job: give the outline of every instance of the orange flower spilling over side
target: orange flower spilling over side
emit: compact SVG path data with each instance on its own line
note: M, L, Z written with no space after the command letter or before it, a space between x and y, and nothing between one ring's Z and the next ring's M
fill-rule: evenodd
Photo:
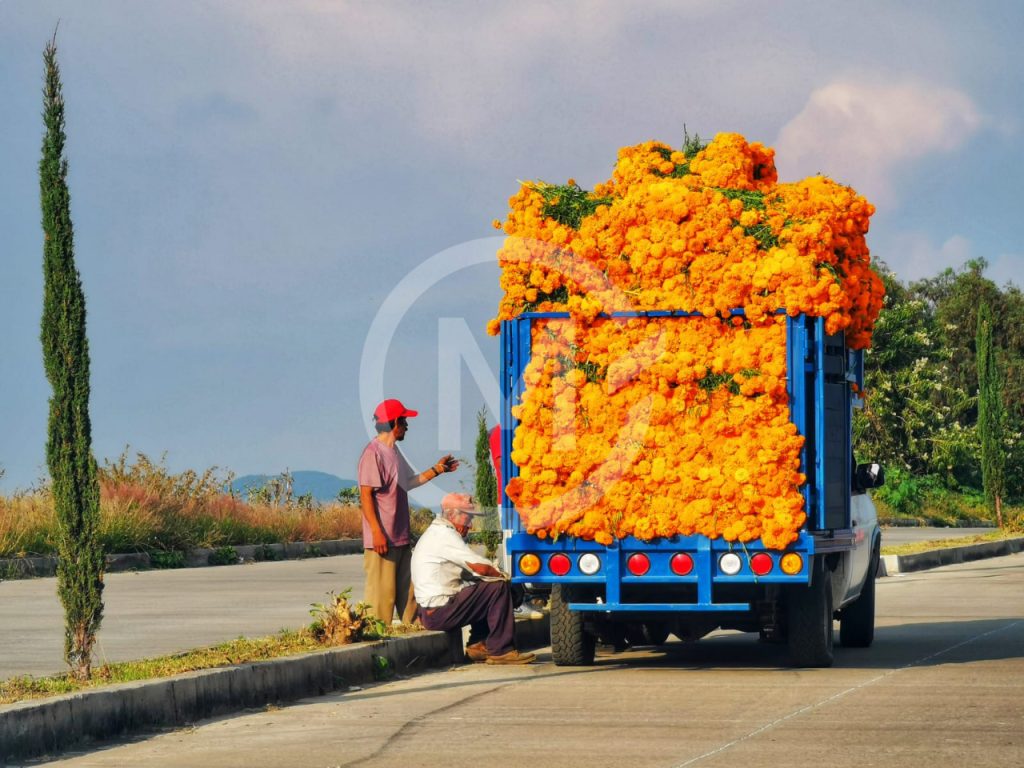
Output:
M827 333L845 330L850 348L865 348L882 302L882 283L871 268L865 237L873 207L849 188L819 176L792 184L778 184L772 150L735 134L719 134L708 146L682 152L653 141L621 150L611 179L588 194L571 181L561 186L525 182L512 199L504 230L509 235L499 253L504 297L490 329L524 311L569 311L571 321L537 321L533 330L533 351L511 457L521 472L507 487L527 530L542 536L568 534L607 543L629 534L644 539L695 533L737 541L760 540L778 549L795 540L804 518L798 455L803 441L789 419L785 382L785 322L775 311L824 317ZM698 318L614 320L598 318L603 311L678 310L700 313ZM735 308L745 309L745 320L729 314Z

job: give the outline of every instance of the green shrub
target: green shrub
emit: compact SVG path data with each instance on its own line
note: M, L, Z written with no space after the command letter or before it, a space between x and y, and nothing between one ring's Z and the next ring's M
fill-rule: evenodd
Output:
M986 510L983 499L978 491L968 489L959 491L949 489L941 478L934 476L916 476L896 467L888 475L884 486L872 492L882 523L912 522L918 525L949 527L966 526L992 522L990 513Z
M926 481L898 467L894 467L888 472L885 484L873 492L874 499L898 517L915 517L919 515L924 501L928 485Z
M230 546L222 546L215 549L208 557L208 561L210 565L228 565L235 564L239 562L238 554L234 547Z
M389 680L396 675L394 664L390 658L382 655L372 654L373 675L375 681L384 681Z
M267 544L263 544L254 551L254 559L257 561L278 561L283 559L283 555L281 552Z
M954 527L959 526L974 525L980 522L990 522L991 513L986 509L983 498L978 494L950 492L944 489L928 491L920 513L927 525Z
M185 553L175 550L159 550L148 552L149 555L151 567L158 569L170 569L183 568L185 565Z

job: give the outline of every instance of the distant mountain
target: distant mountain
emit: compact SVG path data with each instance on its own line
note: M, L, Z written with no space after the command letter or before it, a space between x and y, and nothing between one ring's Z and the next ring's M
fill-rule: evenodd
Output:
M353 487L357 481L338 477L328 473L317 471L295 471L290 473L293 480L293 499L308 493L312 495L314 499L324 502L334 500L342 488ZM250 490L263 487L271 480L281 475L247 475L235 479L231 485L232 490L238 495L244 499Z

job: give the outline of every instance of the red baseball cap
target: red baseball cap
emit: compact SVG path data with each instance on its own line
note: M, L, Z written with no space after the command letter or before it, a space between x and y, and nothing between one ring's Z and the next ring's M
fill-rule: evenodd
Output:
M393 421L401 417L414 417L418 415L418 411L407 409L398 399L387 399L380 403L372 414L377 423Z

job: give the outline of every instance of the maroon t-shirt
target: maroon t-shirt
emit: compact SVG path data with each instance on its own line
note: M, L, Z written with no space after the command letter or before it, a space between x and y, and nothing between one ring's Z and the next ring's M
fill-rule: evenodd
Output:
M360 457L357 473L358 485L372 487L375 505L382 528L390 545L399 546L410 544L410 514L407 491L404 485L413 474L405 458L397 448L386 445L380 440L374 439L367 446ZM364 516L362 523L364 548L373 548L373 541L370 527Z

